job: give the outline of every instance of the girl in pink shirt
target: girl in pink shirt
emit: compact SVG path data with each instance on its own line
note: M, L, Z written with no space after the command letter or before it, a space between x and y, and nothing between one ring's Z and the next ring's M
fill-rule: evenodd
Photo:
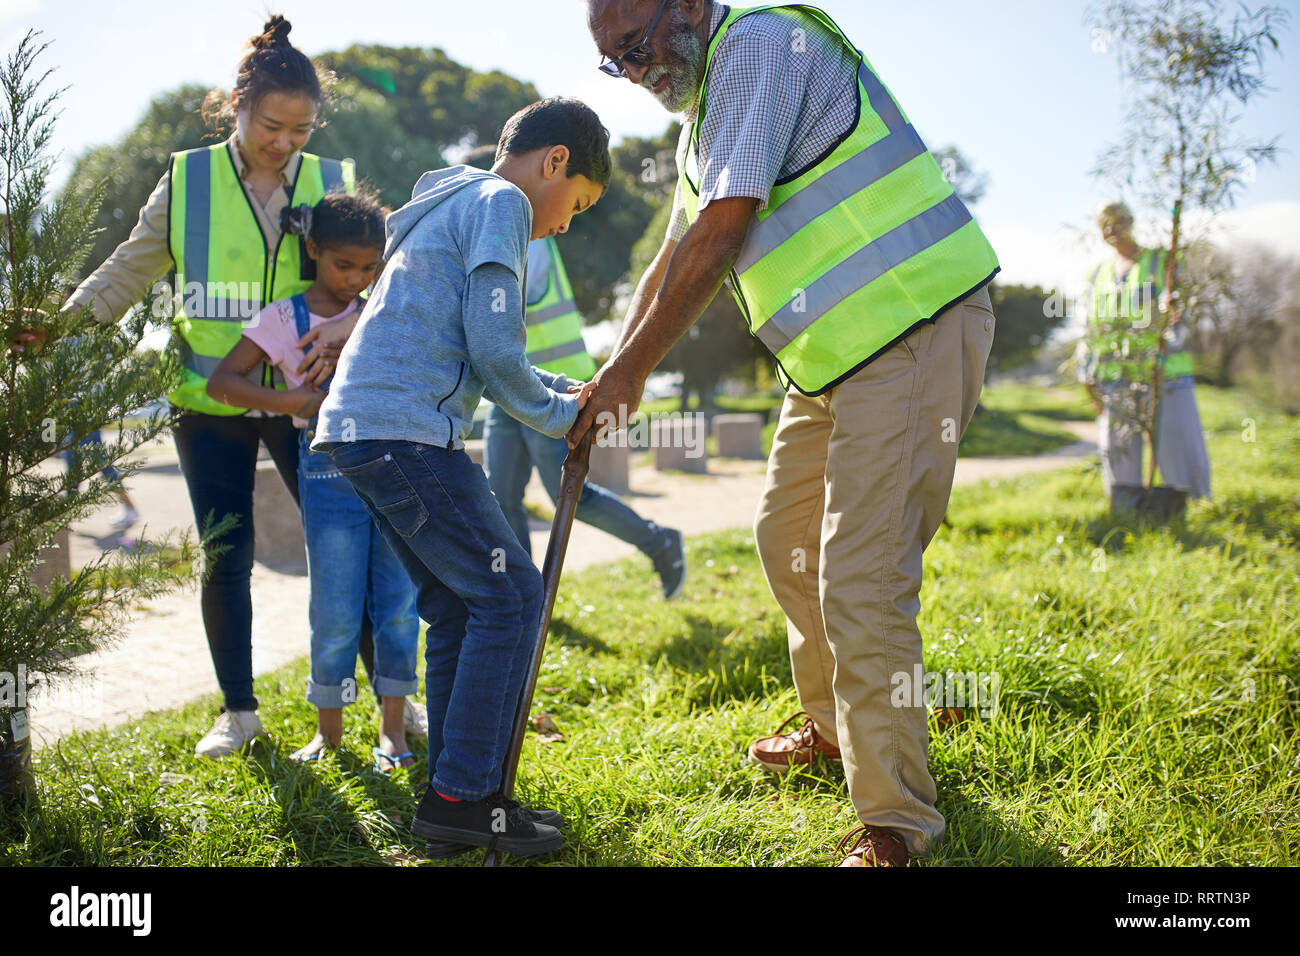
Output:
M342 707L357 700L355 669L363 612L368 611L374 626L374 684L381 699L382 721L379 745L372 748L376 769L384 772L415 764L405 742L404 698L418 689L415 670L418 627L413 584L347 480L335 468L328 454L310 452L316 414L327 392L302 380L296 372L304 352L298 343L312 327L338 318L359 314L364 303L359 294L372 283L380 267L384 238L384 210L373 196L330 193L314 207L301 206L289 211L288 231L305 238L305 253L316 269L316 281L305 293L271 303L259 313L209 379L208 394L237 406L292 414L300 427L299 486L310 579L311 672L306 698L318 707L318 733L291 758L308 762L342 743ZM245 377L263 361L279 368L289 388L270 388Z

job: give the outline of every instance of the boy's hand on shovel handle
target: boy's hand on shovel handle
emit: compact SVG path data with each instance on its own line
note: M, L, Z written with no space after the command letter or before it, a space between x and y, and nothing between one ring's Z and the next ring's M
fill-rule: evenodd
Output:
M611 366L606 365L583 388L589 390L589 397L583 405L575 423L565 438L571 450L575 447L586 432L596 425L603 426L601 431L616 431L628 422L639 406L643 387L643 379L632 381L616 372L608 375ZM602 434L595 434L596 441L601 440ZM609 424L610 417L616 424ZM609 416L602 420L601 415Z
M592 382L570 384L567 391L571 394L577 394L578 398L578 407L580 411L585 407L596 387L594 381Z

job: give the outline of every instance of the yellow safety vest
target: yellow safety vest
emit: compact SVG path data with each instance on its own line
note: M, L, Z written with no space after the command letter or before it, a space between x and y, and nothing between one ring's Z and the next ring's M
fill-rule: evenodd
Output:
M1113 256L1100 264L1092 273L1089 280L1089 348L1096 365L1093 376L1097 382L1109 382L1124 378L1124 363L1135 361L1142 355L1154 355L1158 345L1159 305L1168 253L1164 250L1144 250L1121 283L1117 281ZM1169 379L1193 373L1191 355L1182 347L1171 344L1163 358L1163 375Z
M174 332L180 339L183 383L167 396L174 405L194 411L220 415L238 415L247 410L220 403L206 394L207 381L217 365L239 341L244 325L269 303L306 290L313 282L301 276L300 242L295 236L283 237L270 249L242 184L228 142L176 153L171 156L169 204L169 245L176 272ZM327 192L340 189L355 192L354 164L303 153L289 203L315 205ZM255 383L283 388L283 379L263 364L248 375Z
M788 17L797 9L812 16L854 51L859 61L857 90L859 109L857 122L830 154L794 176L777 180L765 209L755 213L728 282L750 329L777 358L778 366L801 393L818 396L844 380L926 322L989 281L1000 270L996 254L897 103L861 53L823 11L802 4L732 9L710 41L696 120L685 127L679 150L680 187L689 223L697 219L699 202L698 139L707 99L708 69L721 38L742 17L765 12Z
M577 308L570 283L554 238L548 236L545 241L549 255L547 292L537 303L526 308L526 351L530 363L545 370L579 381L588 381L596 372L596 364L587 351L582 335L582 318Z

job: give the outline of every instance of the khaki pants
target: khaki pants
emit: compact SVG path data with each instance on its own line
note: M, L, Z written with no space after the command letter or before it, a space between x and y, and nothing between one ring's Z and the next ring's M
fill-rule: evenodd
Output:
M754 525L757 547L770 588L787 617L793 675L800 702L821 735L841 748L850 796L861 822L898 829L913 854L922 854L943 834L944 819L935 807L936 787L927 767L927 715L924 707L891 707L891 675L912 675L923 659L917 620L923 551L939 527L948 505L960 437L975 410L993 337L994 318L986 288L980 288L830 391L813 399L791 389L786 396L774 440L765 489Z

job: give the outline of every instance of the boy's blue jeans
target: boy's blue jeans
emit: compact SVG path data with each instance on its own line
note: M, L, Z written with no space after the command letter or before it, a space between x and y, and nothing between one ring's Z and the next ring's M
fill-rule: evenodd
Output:
M375 656L373 682L378 695L402 698L417 691L416 661L419 623L415 610L415 594L411 581L360 499L326 453L309 451L310 432L300 432L298 481L310 580L311 675L308 682L307 700L318 707L338 708L356 701L355 669L363 611L373 620Z
M485 424L484 435L485 467L490 487L516 536L525 550L530 550L527 513L524 507L524 494L533 466L537 468L547 492L554 503L558 496L563 464L569 450L564 437L552 438L521 423L498 406L493 406ZM639 515L612 492L598 485L586 482L574 517L634 546L653 559L663 552L667 543L665 529Z
M378 521L381 531L416 585L418 613L426 622L426 696L428 713L430 786L444 795L478 801L499 790L512 723L541 616L543 587L541 575L517 540L489 488L483 471L465 452L406 441L368 440L328 445L330 456Z

